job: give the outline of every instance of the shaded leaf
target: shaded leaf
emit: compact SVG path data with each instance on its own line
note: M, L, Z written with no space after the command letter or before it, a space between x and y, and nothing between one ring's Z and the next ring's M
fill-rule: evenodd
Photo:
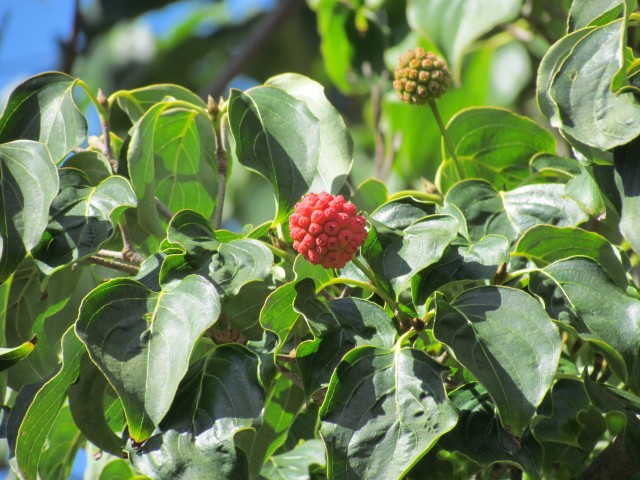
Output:
M38 242L47 225L50 205L58 191L58 174L47 149L43 144L26 140L17 141L0 145L0 282L5 281L21 262L25 256Z
M441 378L444 368L422 351L398 346L390 350L372 346L364 346L353 350L346 355L332 376L326 398L320 410L321 427L320 432L327 449L328 477L336 479L369 478L383 472L387 478L401 478L433 445L445 433L455 426L457 419L456 411L446 396ZM375 444L375 455L371 452Z
M248 461L243 453L234 443L234 435L240 430L259 427L264 403L264 394L257 375L258 361L256 356L240 345L227 344L218 347L201 360L192 366L182 382L171 410L160 426L160 431L152 436L131 458L136 470L153 478L170 480L178 477L185 480L208 478L215 471L216 478L234 480L248 477Z
M265 85L277 87L285 91L290 95L304 103L313 115L317 118L319 129L319 154L316 174L311 184L310 191L325 191L335 195L339 193L346 180L351 169L353 153L353 141L340 114L326 98L323 86L307 77L293 73L285 73L266 80Z
M415 222L425 217L436 213L436 204L433 202L428 202L417 199L411 196L404 196L385 203L375 210L371 215L372 218L390 228L402 230L406 228Z
M507 287L495 286L484 286L464 291L449 302L441 297L437 297L434 336L449 347L457 360L469 370L483 385L496 405L503 423L515 436L520 436L533 417L535 410L551 385L558 365L561 347L559 332L540 304L525 292Z
M432 215L419 220L400 230L374 226L362 248L362 254L377 275L390 285L397 297L409 284L416 273L439 260L447 246L456 238L458 230L458 222L454 217L447 215Z
M56 415L64 402L68 388L77 378L82 357L86 351L70 326L62 339L62 363L59 371L50 379L39 386L15 434L15 455L19 469L26 479L38 479L38 467L47 438L56 420Z
M619 227L622 233L631 245L635 252L640 252L640 235L638 227L640 220L640 162L638 162L638 149L640 146L640 140L636 140L619 148L614 151L615 181L619 192L621 203L621 211Z
M81 362L77 381L70 386L68 393L70 410L73 420L88 441L103 451L121 457L124 447L124 440L114 432L112 426L122 429L126 423L122 409L122 404L106 378L86 354Z
M48 72L31 77L16 87L10 96L0 121L0 143L7 143L16 140L31 140L43 143L49 151L55 163L61 161L74 147L78 146L85 140L88 124L73 99L73 92L76 82L74 78L59 72ZM40 169L30 169L34 172Z
M539 272L532 272L529 285L530 290L544 299L547 311L553 317L574 327L581 338L589 342L597 349L602 351L616 373L634 388L640 386L640 301L628 295L615 284L598 264L588 258L572 258L554 263Z
M47 438L47 445L41 455L39 466L39 472L40 478L45 478L48 480L67 480L70 476L73 465L77 454L85 440L75 424L70 412L69 407L65 405L61 408L56 417L55 421Z
M355 347L366 345L371 345L382 348L390 348L394 344L396 332L392 319L380 306L369 301L356 298L342 298L326 302L316 295L313 282L307 279L300 282L296 285L297 296L294 304L295 310L303 315L316 339L302 342L296 349L296 360L306 391L309 395L329 380L334 370L344 355Z
M302 195L308 192L315 176L321 150L319 122L303 101L297 99L279 88L268 86L254 88L246 92L232 90L229 100L229 122L231 131L235 140L235 152L239 162L265 177L273 188L278 208L274 224L281 224L286 220L289 212Z
M447 450L459 452L480 465L485 467L498 462L506 462L518 465L530 475L537 479L538 465L541 459L542 449L528 433L518 442L503 427L495 412L495 406L485 389L479 383L468 383L450 393L451 402L458 409L459 419L454 429L444 435L438 444Z
M187 371L189 358L196 342L203 332L217 320L220 310L218 296L214 287L204 279L196 275L186 277L171 290L155 293L136 281L123 278L110 281L96 288L84 299L76 325L76 332L86 346L90 356L114 388L122 401L131 438L138 442L146 440L168 411L180 381Z
M278 350L282 347L296 323L300 315L293 307L296 296L296 285L293 281L283 285L278 288L268 296L260 313L260 325L265 329L272 331L278 336L279 342Z
M423 317L426 313L425 302L438 288L452 282L463 280L489 280L495 277L499 265L509 261L509 243L505 237L496 235L489 235L472 244L456 245L450 245L438 262L428 267L417 274L411 279L412 296L413 302L418 312Z
M94 187L90 183L88 178L79 170L64 168L59 171L60 179L60 190L51 205L50 214L51 218L42 237L32 253L37 265L45 275L50 275L57 270L96 252L112 237L116 229L118 216L126 209L136 206L136 198L128 180L119 176L110 176Z

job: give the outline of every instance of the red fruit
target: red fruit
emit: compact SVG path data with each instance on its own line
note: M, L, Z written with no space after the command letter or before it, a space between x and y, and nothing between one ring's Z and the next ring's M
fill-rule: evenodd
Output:
M311 193L302 198L295 207L294 212L290 217L289 227L291 236L294 241L293 246L306 259L313 264L319 264L326 268L342 268L349 262L357 250L367 237L366 224L365 218L357 214L357 209L352 203L348 202L340 195L334 196L325 192Z

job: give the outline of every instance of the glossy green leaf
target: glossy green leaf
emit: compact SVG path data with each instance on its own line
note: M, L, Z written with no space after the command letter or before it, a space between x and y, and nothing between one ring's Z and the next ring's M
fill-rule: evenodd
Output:
M549 80L549 97L556 106L557 114L550 117L551 124L565 132L571 137L584 144L604 150L627 143L640 134L639 107L632 93L622 93L616 96L611 90L611 82L623 65L622 49L624 37L625 20L620 19L599 27L590 28L585 34L583 29L573 34L580 39L575 43L572 35L568 36L556 46L556 50L550 60L542 62L539 73ZM558 64L552 60L563 56L565 60Z
M37 342L37 337L34 336L33 338L16 347L10 348L0 348L0 372L6 370L27 357L32 353L36 346Z
M151 233L161 238L165 235L156 206L156 196L171 210L176 211L187 208L194 210L206 217L212 215L215 206L218 184L218 176L215 164L215 137L211 120L208 115L195 106L187 106L178 101L158 103L149 109L133 126L130 131L131 139L127 153L128 170L132 185L139 200L138 211L138 220L141 226Z
M372 218L389 228L402 230L406 228L416 221L428 216L436 213L436 204L432 202L428 202L417 199L411 196L404 196L385 203L375 210L371 215Z
M52 480L68 480L77 454L85 440L75 424L70 412L69 407L65 405L61 408L56 417L55 421L47 438L47 444L41 455L39 465L39 472L40 478L44 478Z
M47 149L43 144L25 140L17 141L0 145L0 218L0 282L5 281L21 262L25 256L38 242L47 225L50 205L58 191L58 174Z
M598 264L620 288L626 288L627 283L626 272L615 248L606 239L595 233L576 228L568 227L561 228L548 225L537 225L526 231L519 240L515 248L514 255L521 255L532 261L539 267L545 267L556 261L577 256L590 258Z
M347 298L337 299L326 302L316 295L313 282L309 280L303 280L296 285L297 295L294 305L296 311L303 315L316 339L302 342L296 349L296 360L306 392L310 395L318 388L329 381L333 371L346 353L356 347L366 345L371 345L382 348L390 348L394 344L396 333L393 321L381 307L369 301L356 298Z
M370 231L369 236L362 248L363 255L376 274L389 283L397 297L410 283L412 278L416 273L439 260L447 246L456 238L458 230L458 222L454 217L447 215L433 215L424 218L400 230L374 228Z
M32 254L40 270L46 275L50 275L55 271L96 252L112 237L116 229L119 215L126 209L136 207L136 197L129 183L125 178L118 176L110 176L94 187L83 173L74 169L63 168L59 172L61 189L51 205L50 214L51 218L40 241L33 250Z
M495 276L499 265L509 261L509 243L504 236L491 235L482 238L476 243L465 245L453 245L449 246L439 261L423 270L414 276L411 281L413 303L420 315L426 315L425 302L438 288L452 282L463 280L492 280Z
M54 162L58 164L75 147L80 145L85 139L87 131L87 123L73 98L73 91L76 84L75 79L63 73L55 72L48 72L30 78L17 86L10 96L0 121L0 143L6 143L18 140L31 140L43 143L49 151ZM30 171L39 171L38 168Z
M297 446L293 450L276 455L270 458L268 463L264 465L260 473L259 480L306 480L311 478L310 471L312 465L316 465L320 467L324 470L326 463L326 458L324 445L321 440L313 439L302 442Z
M256 356L240 345L229 344L220 346L191 367L180 386L171 410L160 426L159 433L154 434L137 453L133 453L131 457L136 470L155 479L173 480L178 476L185 480L195 480L209 477L214 471L217 479L235 480L248 477L248 461L245 455L234 443L234 436L240 429L259 428L264 404L264 393L257 376L258 360Z
M294 282L290 282L281 286L269 295L266 300L260 314L260 324L263 328L274 332L278 336L280 348L284 344L300 315L293 307L296 296L296 286Z
M435 443L442 435L453 428L458 420L456 410L446 397L441 378L444 369L423 351L411 348L402 348L398 345L393 349L365 346L353 350L344 357L331 379L328 392L320 411L321 427L320 432L327 449L328 477L337 480L371 478L383 472L386 478L401 478ZM371 454L374 445L375 454Z
M411 27L421 35L431 38L444 53L456 78L459 78L463 55L473 42L499 25L514 20L520 11L522 0L494 0L486 1L481 4L468 0L431 0L427 2L418 0L408 0L407 5L407 18Z
M110 281L93 290L84 300L76 324L76 332L85 345L92 359L111 383L122 401L131 438L139 442L147 439L169 410L180 381L187 371L189 358L196 342L205 330L213 325L219 315L220 307L217 293L213 285L200 276L187 276L171 290L155 293L136 281L123 278Z
M448 302L443 297L437 298L434 336L449 347L455 358L471 372L484 386L497 407L503 424L516 436L520 436L533 417L535 410L552 384L558 364L561 347L559 332L541 305L528 294L520 290L498 286L484 286L465 291Z
M457 184L450 190L445 199L445 205L455 205L466 218L470 241L476 242L488 234L502 235L511 242L515 241L529 228L535 225L544 224L559 226L574 226L587 220L587 215L571 200L564 198L564 186L559 184L538 184L525 186L506 192L499 191L487 182L482 180L466 180Z
M62 364L59 371L50 379L39 387L20 424L15 439L15 455L18 467L25 479L38 479L38 467L47 438L56 420L56 415L64 402L68 388L77 378L82 357L85 352L84 346L75 335L73 328L69 328L63 338L62 343Z
M567 29L569 33L589 26L601 26L621 17L624 12L625 7L625 3L629 3L629 12L635 8L636 0L592 0L588 2L574 1L569 12L568 25Z
M124 428L125 420L120 400L106 378L86 354L81 362L77 381L71 385L68 392L69 402L69 407L75 423L88 441L103 451L120 457L124 449L124 440L114 432L111 425Z
M461 111L451 119L446 128L450 140L462 169L465 178L482 178L493 184L496 188L509 189L517 187L529 174L529 163L534 155L544 152L555 153L555 140L549 132L533 121L503 108L477 107ZM440 166L437 179L440 191L447 192L458 180L450 155L443 141L442 149L444 161Z
M253 479L258 477L263 465L286 440L289 430L299 411L304 404L306 399L304 392L290 380L282 376L276 380L266 401L263 416L263 423L257 431L247 429L236 436L236 442L245 452L249 461L249 478ZM240 439L242 435L246 435L244 444Z
M316 118L319 126L319 154L316 174L309 191L325 191L335 195L339 193L347 178L351 169L353 153L353 141L340 114L326 98L323 86L307 77L293 73L286 73L271 78L266 81L265 85L277 87L283 90L298 100L302 101Z
M477 383L468 383L450 393L450 400L459 412L459 419L454 429L443 436L439 443L444 449L461 453L478 464L486 466L499 462L505 462L518 465L534 478L537 478L538 465L542 451L535 441L527 434L518 441L503 428L495 411L495 406L484 387Z
M530 290L544 299L548 313L554 318L571 325L576 329L581 338L591 343L606 356L615 372L636 389L640 382L640 300L628 295L616 285L598 264L588 258L572 258L554 263L540 271L532 274L529 286Z
M206 109L207 105L198 95L179 85L165 84L157 84L131 90L115 92L110 98L117 101L118 105L127 115L132 123L136 123L145 113L157 103L177 100L192 104L197 107Z
M640 232L638 228L640 220L640 162L638 162L638 153L640 145L640 141L638 140L615 150L614 156L615 176L615 181L620 196L621 206L619 229L627 240L628 240L635 252L640 252Z
M320 132L320 123L304 102L278 88L270 86L255 87L247 92L232 90L229 100L229 120L230 128L235 140L235 153L240 163L262 175L268 180L274 191L277 204L277 213L273 223L279 224L285 221L289 212L302 195L308 192L315 176L321 151Z
M388 189L384 182L374 178L371 178L366 180L359 185L350 201L354 203L360 211L368 212L372 212L386 202L388 197Z

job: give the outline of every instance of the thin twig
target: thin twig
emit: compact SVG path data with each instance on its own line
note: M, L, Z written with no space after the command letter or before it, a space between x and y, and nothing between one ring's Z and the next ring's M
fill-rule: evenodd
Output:
M114 158L111 147L109 116L109 107L108 100L104 93L99 88L97 97L98 103L102 106L102 111L99 110L99 115L103 137L103 153L110 164L114 174L118 172L118 161Z
M113 258L109 258L96 255L92 255L86 259L91 263L109 268L115 270L134 275L138 273L139 267L135 265L128 263L119 261Z
M281 0L276 8L265 16L246 39L240 48L230 59L227 63L225 68L208 88L205 94L209 94L214 98L218 98L224 93L224 89L231 80L243 70L250 61L266 44L268 39L275 31L283 20L300 6L305 3L301 0Z
M61 43L62 52L61 71L71 75L73 66L73 65L78 54L78 38L81 28L81 19L80 0L75 0L72 25L71 31L67 40Z
M227 175L228 165L228 157L226 148L227 134L227 116L225 115L220 120L219 131L215 128L217 146L216 153L219 181L217 199L215 211L214 226L216 230L221 228L224 204L226 192Z
M170 222L174 215L174 214L162 201L157 198L156 199L156 207L158 211L159 214L168 222Z
M136 265L140 265L144 262L144 258L135 248L132 241L130 233L126 224L125 219L123 215L120 220L119 224L123 242L123 255L124 259Z

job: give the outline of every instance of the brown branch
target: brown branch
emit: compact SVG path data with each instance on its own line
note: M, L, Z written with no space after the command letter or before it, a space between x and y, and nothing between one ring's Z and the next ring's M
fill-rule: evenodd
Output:
M61 65L61 71L71 75L73 66L78 54L78 38L81 28L81 21L80 0L75 0L72 25L71 31L67 40L61 43L62 56Z
M282 21L298 7L305 3L301 0L280 0L278 6L264 17L258 24L238 50L232 56L225 68L208 88L206 93L210 94L214 98L219 98L223 93L228 83L241 72L250 61L264 46L267 40L276 30Z
M114 158L111 147L109 116L109 108L108 99L100 88L98 91L97 99L103 110L99 112L101 127L103 135L103 153L111 166L113 173L116 174L118 170L118 161Z
M135 265L121 261L111 257L105 257L97 255L92 255L86 259L88 262L115 270L134 275L138 273L139 267Z

